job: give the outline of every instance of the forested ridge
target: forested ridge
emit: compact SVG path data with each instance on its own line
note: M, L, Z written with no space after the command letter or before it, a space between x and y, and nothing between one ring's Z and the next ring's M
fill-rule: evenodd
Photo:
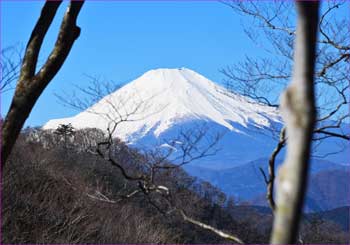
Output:
M103 133L95 129L76 130L74 137L67 138L52 131L44 131L36 129L25 129L21 134L9 159L11 168L6 168L3 174L2 211L2 243L228 243L228 241L211 232L184 221L181 216L174 213L164 214L153 204L162 201L155 196L137 195L131 198L119 199L117 198L133 191L136 184L127 182L118 169L94 153L95 143L103 137ZM158 177L158 181L172 189L176 200L176 205L186 211L187 215L219 229L237 235L247 243L268 243L272 220L272 215L268 212L261 212L249 206L236 205L233 199L229 199L219 190L206 182L201 182L187 174L179 168L171 172L165 172ZM348 240L346 233L333 223L316 218L313 222L305 221L302 230L304 241L311 243L344 243ZM118 140L118 159L123 161L124 167L131 171L141 171L136 161L144 156L135 149L130 148Z

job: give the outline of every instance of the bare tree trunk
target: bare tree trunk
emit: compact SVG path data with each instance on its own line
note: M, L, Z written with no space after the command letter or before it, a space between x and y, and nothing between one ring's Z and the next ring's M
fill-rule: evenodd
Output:
M70 51L73 45L75 40L79 37L80 29L76 24L77 17L83 4L83 1L75 1L70 3L64 16L55 45L50 55L45 63L35 75L38 58L42 43L45 36L62 1L47 1L42 9L41 14L33 30L27 45L24 58L22 64L20 75L10 107L2 128L1 169L4 166L7 159L19 134L21 129L40 95L62 66Z
M319 2L302 2L296 1L298 15L294 57L294 68L292 82L282 96L281 103L281 112L286 124L287 142L287 153L286 158L278 173L278 181L276 197L277 202L271 242L273 244L290 244L296 242L303 203L307 185L308 167L312 136L316 116L316 112L314 98L314 72L316 43L318 16Z

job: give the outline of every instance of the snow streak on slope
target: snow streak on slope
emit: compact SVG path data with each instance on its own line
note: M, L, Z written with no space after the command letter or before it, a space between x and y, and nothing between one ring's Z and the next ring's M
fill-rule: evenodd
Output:
M75 117L51 120L45 125L44 129L54 129L60 124L72 123L73 127L78 128L94 127L106 130L122 119L129 121L119 124L114 135L127 142L131 143L151 132L157 137L175 124L193 120L201 120L216 123L234 132L244 134L241 128L246 128L250 125L260 128L270 127L272 122L279 123L281 120L276 109L266 106L257 104L245 97L233 94L228 95L228 91L199 74L186 68L179 69L159 69L148 71L140 77L102 99L97 103ZM240 129L232 125L240 125Z

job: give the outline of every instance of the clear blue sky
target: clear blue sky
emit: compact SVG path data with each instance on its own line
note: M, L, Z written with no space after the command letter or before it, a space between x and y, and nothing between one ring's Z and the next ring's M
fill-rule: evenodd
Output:
M150 2L106 2L88 1L84 4L78 19L78 24L82 30L79 38L74 45L63 67L41 96L25 125L36 126L41 125L51 119L76 115L76 111L66 108L59 104L54 94L72 90L74 83L85 87L89 81L83 74L96 75L121 83L131 81L151 69L165 67L169 68L186 67L194 70L214 81L220 83L224 77L218 70L223 67L243 59L245 55L254 56L262 54L243 32L242 22L249 20L236 14L233 10L221 3L214 1L191 2L179 1L162 2L158 1ZM43 2L1 1L1 44L2 48L15 45L25 47L33 27L39 15ZM44 41L39 62L43 62L51 50L56 39L59 25L67 5L66 1L61 6L51 27ZM1 115L5 116L13 93L9 92L2 95L1 102Z
M84 74L103 76L107 79L123 83L136 78L151 69L163 67L173 68L178 67L186 67L192 69L217 82L221 82L224 76L217 71L223 67L256 52L254 45L250 43L244 33L240 23L241 17L236 15L230 8L218 2L127 2L88 2L84 4L78 19L78 23L82 30L79 38L76 42L63 67L40 98L25 125L41 125L50 119L76 115L76 111L65 108L57 102L54 92L60 93L71 89L73 84L85 85L88 81ZM17 2L3 1L1 5L1 42L2 48L18 44L25 46L42 7L42 2ZM60 8L45 40L41 53L41 63L45 60L53 45L57 35L57 31L67 3L65 2ZM12 94L4 93L1 99L1 112L3 116L7 112Z

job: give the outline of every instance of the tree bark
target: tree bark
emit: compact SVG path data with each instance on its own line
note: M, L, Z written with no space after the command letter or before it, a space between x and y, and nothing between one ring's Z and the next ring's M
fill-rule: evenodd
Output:
M33 30L27 45L21 69L20 75L12 101L4 122L2 126L1 165L3 169L21 129L40 95L62 66L70 51L73 45L75 40L79 37L80 29L76 24L76 20L84 1L72 1L69 5L62 21L57 40L53 49L46 62L36 74L35 73L38 58L42 43L45 36L62 1L47 1L42 9L41 14Z
M314 74L316 41L317 31L319 2L300 2L296 2L298 16L297 23L297 30L295 43L293 76L291 83L281 98L281 112L286 124L287 144L287 151L286 158L278 173L278 181L276 197L276 209L271 240L271 244L291 244L296 242L305 193L306 191L310 152L312 136L315 122L316 114L314 94Z

